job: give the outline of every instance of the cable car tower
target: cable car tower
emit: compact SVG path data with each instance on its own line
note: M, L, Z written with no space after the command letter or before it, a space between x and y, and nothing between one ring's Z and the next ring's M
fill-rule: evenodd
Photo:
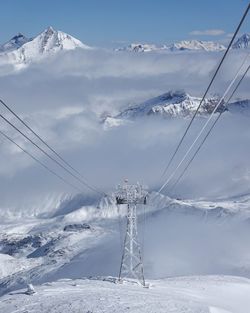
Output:
M127 223L122 256L119 275L119 281L122 282L122 277L134 277L139 281L141 285L145 286L145 282L144 275L142 259L139 241L138 242L137 223L137 204L142 204L146 205L147 199L147 193L139 183L132 185L128 184L128 180L125 180L123 185L118 185L117 191L115 195L117 205L127 205L127 213L126 217Z

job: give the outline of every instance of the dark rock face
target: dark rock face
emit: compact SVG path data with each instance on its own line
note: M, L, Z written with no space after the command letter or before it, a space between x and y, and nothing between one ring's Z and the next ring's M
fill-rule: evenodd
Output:
M75 232L79 231L88 230L90 229L90 226L88 224L84 223L80 224L70 224L65 226L63 230L65 231L72 232L72 231Z
M24 249L29 248L35 248L35 249L40 247L43 245L44 239L41 235L37 234L39 235L30 235L18 240L19 239L11 239L6 238L0 241L0 249L1 253L8 254L12 256Z

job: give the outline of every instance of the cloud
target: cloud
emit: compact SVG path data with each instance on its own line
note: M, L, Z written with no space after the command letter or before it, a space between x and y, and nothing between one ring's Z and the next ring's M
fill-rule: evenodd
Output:
M195 30L190 32L189 34L191 35L198 36L202 35L209 36L217 36L225 34L225 31L220 29L210 29L206 30Z
M227 33L226 36L228 38L232 38L234 34L235 33Z
M152 53L148 54L118 53L103 51L70 51L37 64L17 73L0 76L0 96L18 113L51 145L81 172L88 182L110 192L126 176L132 181L141 181L153 188L159 186L160 174L186 125L187 121L178 119L168 120L147 118L105 132L99 118L104 111L114 114L129 105L133 105L173 89L183 89L193 95L201 96L221 56L219 53ZM185 197L224 194L231 190L235 192L243 188L246 181L245 172L249 173L249 162L244 156L250 153L247 149L249 140L249 119L242 120L228 117L218 128L216 141L211 141L205 153L200 153L196 160L195 165L179 186L177 192ZM45 171L17 149L1 138L0 165L0 195L3 207L17 206L28 199L33 199L37 207L41 208L39 201L53 193L74 193L71 189ZM222 93L235 72L246 52L242 51L231 51L230 55L218 77L211 93ZM0 129L5 132L59 173L64 175L59 168L45 158L33 147L0 120ZM241 86L240 97L249 97L249 77ZM203 121L198 121L190 135L194 135ZM1 114L8 114L1 107ZM13 119L18 126L23 126ZM240 154L242 158L239 164Z

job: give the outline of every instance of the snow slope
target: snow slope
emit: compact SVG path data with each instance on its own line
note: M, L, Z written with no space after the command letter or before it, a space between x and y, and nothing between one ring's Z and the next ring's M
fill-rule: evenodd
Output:
M164 313L168 312L177 313L246 313L250 305L249 293L250 291L250 280L242 278L222 276L198 276L194 277L189 277L171 278L163 280L149 281L151 287L144 289L130 281L127 281L122 284L115 284L112 278L107 279L63 280L51 283L47 283L40 286L35 286L36 294L29 296L25 294L25 290L19 290L3 297L0 303L0 311L7 313L21 312L38 313L74 313L78 312L91 313L131 312L136 313L142 312L149 313Z
M26 218L3 219L1 223L0 244L0 251L4 256L0 258L0 267L2 274L0 281L0 296L23 287L29 282L37 285L65 278L76 279L80 277L117 276L120 262L122 237L125 229L125 221L123 217L125 213L126 207L120 207L120 215L116 206L109 198L103 198L99 204L88 205L80 204L73 198L67 205L57 209L53 214ZM207 201L175 200L153 192L150 199L144 215L142 206L138 208L139 218L139 224L138 228L143 249L146 279L161 279L167 277L185 275L209 275L214 274L237 275L250 277L250 256L247 249L248 245L250 212L250 197L246 196L230 200Z

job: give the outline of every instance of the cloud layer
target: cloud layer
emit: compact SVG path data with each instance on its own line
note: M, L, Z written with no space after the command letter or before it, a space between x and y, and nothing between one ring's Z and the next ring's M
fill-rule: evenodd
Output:
M44 138L58 151L78 168L90 183L110 191L124 176L133 181L139 180L153 188L158 187L160 174L186 125L187 120L165 120L145 118L137 122L104 132L100 119L103 113L116 113L123 108L173 89L183 89L193 95L201 96L221 56L221 53L153 53L146 54L120 53L98 50L88 51L78 50L60 54L17 73L9 73L0 77L0 96L17 112ZM208 196L245 190L248 183L249 162L246 156L249 152L246 144L249 140L249 118L226 116L215 131L215 135L200 154L195 164L175 193L185 196ZM52 193L74 192L50 175L17 149L1 138L0 168L1 184L0 193L3 205L19 204L29 198L37 199ZM222 94L237 69L245 52L237 52L232 51L212 89L211 94L217 93ZM45 158L1 120L0 128L50 166L62 174L60 170ZM248 87L250 77L247 77L237 97L248 98L249 94ZM204 121L198 119L191 135L195 134ZM2 107L0 113L8 114Z
M209 29L205 30L195 30L190 32L189 34L191 35L198 36L202 35L209 36L219 36L225 34L225 31L221 29Z

